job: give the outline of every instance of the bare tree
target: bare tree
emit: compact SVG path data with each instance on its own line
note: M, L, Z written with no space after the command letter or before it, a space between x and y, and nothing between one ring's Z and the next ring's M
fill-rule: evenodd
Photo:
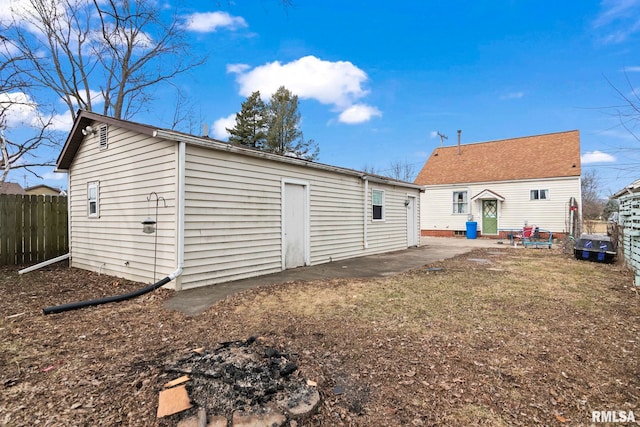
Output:
M640 125L640 94L629 78L628 74L625 71L625 81L628 87L628 91L626 93L613 84L612 82L605 77L608 83L618 95L623 103L622 105L618 105L611 108L619 118L621 124L635 139L640 140L640 136L638 133L638 128Z
M0 122L0 152L1 156L0 161L0 183L5 182L9 172L16 169L22 169L27 171L37 177L42 178L33 168L44 166L54 166L55 162L53 158L44 160L35 155L36 150L45 147L53 147L57 145L56 140L53 136L51 130L53 123L52 116L45 120L42 116L38 115L34 120L30 127L33 132L28 137L20 139L19 142L6 138L5 131L6 126Z
M582 209L583 219L597 219L602 213L604 206L603 200L600 198L601 186L600 178L595 170L589 170L584 173L581 179L582 199Z
M378 174L378 170L377 169L374 165L364 164L361 169L363 172L371 174Z
M147 106L153 95L151 88L162 82L166 82L204 62L204 58L194 58L184 38L184 30L176 14L164 22L160 3L150 0L58 0L27 0L27 7L12 10L13 19L8 26L5 36L24 57L15 63L18 71L27 76L41 88L54 92L65 104L74 120L78 108L95 111L100 104L101 113L118 118L128 119Z
M414 165L407 162L403 162L398 160L390 161L389 176L396 179L406 181L413 181L415 174L415 169Z
M16 169L23 169L39 177L34 168L41 166L54 166L54 159L43 160L34 153L42 148L55 146L55 140L52 135L53 119L53 113L45 117L39 110L28 93L33 86L31 81L14 66L24 58L6 37L0 35L0 183L5 182L10 171ZM22 120L19 126L23 128L21 133L13 138L13 131ZM25 117L28 122L24 123Z

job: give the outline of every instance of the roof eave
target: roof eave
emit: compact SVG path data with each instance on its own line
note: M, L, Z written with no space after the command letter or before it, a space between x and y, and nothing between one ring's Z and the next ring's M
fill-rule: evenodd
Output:
M84 138L82 131L87 126L95 121L120 127L148 135L152 136L155 129L154 127L128 121L117 119L92 112L84 110L79 110L71 130L60 154L56 162L56 167L55 171L60 172L68 172L71 164Z
M352 169L339 167L316 162L310 160L266 152L261 150L242 147L237 145L215 140L207 137L201 137L170 130L156 129L153 133L154 137L170 140L178 142L183 142L221 151L228 151L252 157L264 158L274 161L342 173L343 174L355 176L364 180L413 189L424 193L424 187L421 185L373 174L366 173Z

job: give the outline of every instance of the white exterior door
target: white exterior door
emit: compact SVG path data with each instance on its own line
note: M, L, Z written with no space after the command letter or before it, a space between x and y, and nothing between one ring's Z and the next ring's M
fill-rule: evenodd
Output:
M416 201L416 197L412 196L407 196L407 223L407 247L418 246L417 235L418 234L417 227L417 218Z
M293 182L283 182L283 188L284 192L283 203L282 227L283 233L283 269L288 269L306 265L308 264L308 226L307 185Z

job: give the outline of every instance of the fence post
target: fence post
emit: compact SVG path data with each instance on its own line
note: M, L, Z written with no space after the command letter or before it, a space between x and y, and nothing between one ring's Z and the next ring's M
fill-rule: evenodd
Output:
M5 265L9 264L9 249L8 245L9 233L12 228L8 221L8 215L9 203L7 195L0 194L0 265Z

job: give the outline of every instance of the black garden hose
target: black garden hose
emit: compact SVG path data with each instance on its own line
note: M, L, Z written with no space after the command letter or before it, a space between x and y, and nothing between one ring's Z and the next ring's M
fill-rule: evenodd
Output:
M173 279L168 276L153 284L148 286L125 294L91 300L77 302L42 308L45 315L67 311L114 302L118 302L134 298L136 297L152 291L168 283Z

